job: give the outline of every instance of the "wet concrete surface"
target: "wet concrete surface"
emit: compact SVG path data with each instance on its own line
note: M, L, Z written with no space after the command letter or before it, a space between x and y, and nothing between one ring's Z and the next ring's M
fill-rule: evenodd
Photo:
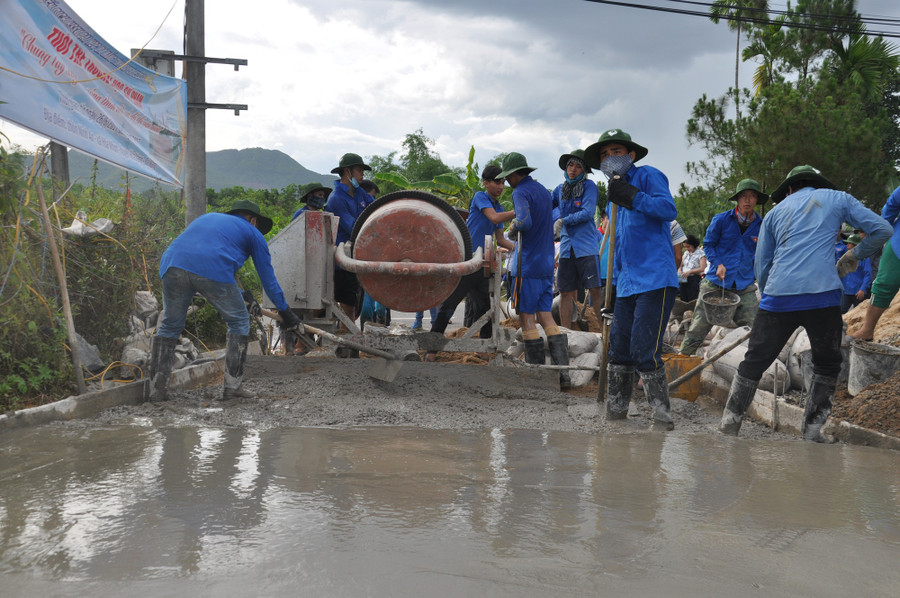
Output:
M735 439L684 429L669 434L600 430L596 433L499 427L480 429L432 429L388 426L347 428L180 424L166 417L129 412L112 416L11 431L0 438L0 595L12 596L622 596L895 596L900 583L900 464L896 452L847 445L818 445L775 437Z

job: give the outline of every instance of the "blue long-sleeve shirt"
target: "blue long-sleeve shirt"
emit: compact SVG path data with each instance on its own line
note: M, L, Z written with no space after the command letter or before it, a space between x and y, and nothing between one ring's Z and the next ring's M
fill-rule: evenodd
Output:
M496 229L503 229L503 223L494 224L483 213L484 209L491 208L498 213L504 212L503 207L487 193L483 191L479 191L473 197L470 203L467 224L471 237L473 253L479 247L483 248L485 243L485 236L494 236Z
M841 278L841 282L843 286L843 293L847 295L854 295L861 290L865 292L871 287L872 279L872 271L870 258L866 258L859 261L857 269Z
M735 209L716 214L708 227L703 245L708 264L706 280L716 285L741 290L752 284L755 279L754 265L757 243L763 219L759 214L755 214L754 219L742 233ZM717 268L722 263L726 269L724 281L719 279L716 274Z
M559 217L563 223L560 240L560 259L569 259L573 249L576 258L596 255L599 241L599 236L594 219L598 198L598 192L596 184L592 180L584 179L583 192L581 196L563 200L562 195L563 184L556 187L552 194L553 201L559 203Z
M860 259L869 257L888 240L892 233L891 225L850 195L842 191L806 187L789 195L768 212L763 222L757 247L755 268L758 286L763 294L770 296L810 295L843 289L835 267L834 254L835 238L844 222L864 231L868 234L852 251Z
M670 222L677 218L677 210L669 188L667 177L659 170L650 166L633 166L626 175L625 180L639 189L633 199L633 209L618 208L615 237L616 241L614 255L614 282L618 298L667 287L679 287L671 239ZM606 206L609 213L611 202Z
M512 197L516 216L514 222L519 231L519 241L522 245L521 262L522 278L540 278L553 276L555 256L553 235L552 200L550 192L529 176L525 176L513 190Z
M353 189L337 179L334 183L334 189L329 196L324 210L331 213L340 218L334 245L349 241L356 220L372 198L364 189L360 188Z
M259 230L241 216L222 213L208 213L197 218L168 246L160 261L160 278L173 266L221 283L235 283L235 275L248 258L252 259L266 295L279 310L287 310L288 306L271 264L271 258L266 240Z

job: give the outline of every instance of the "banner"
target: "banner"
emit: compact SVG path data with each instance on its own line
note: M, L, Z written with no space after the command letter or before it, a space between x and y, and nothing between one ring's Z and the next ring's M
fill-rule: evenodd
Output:
M100 37L60 0L0 0L0 117L60 143L121 167L173 185L183 186L187 104L184 80L160 75L123 56Z

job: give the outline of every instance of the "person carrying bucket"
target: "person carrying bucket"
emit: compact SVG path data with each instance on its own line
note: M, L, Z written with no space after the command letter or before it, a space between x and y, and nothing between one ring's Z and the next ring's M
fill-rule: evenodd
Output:
M826 442L821 431L831 411L831 405L842 363L841 343L843 323L840 306L843 292L840 278L856 269L860 260L868 257L889 239L893 231L889 224L849 194L840 191L813 166L803 165L794 168L771 195L775 206L767 215L761 227L756 254L755 271L762 298L750 332L748 349L735 374L719 428L723 434L737 435L744 415L753 399L760 379L798 327L803 326L809 336L813 374L806 399L802 433L804 440ZM867 237L834 265L834 237L844 221L867 232Z
M754 319L758 306L754 269L754 264L757 242L763 218L753 210L768 200L769 196L761 191L760 183L748 178L738 182L735 193L728 199L736 203L736 207L714 216L707 230L703 245L708 265L705 277L700 283L699 296L690 327L686 333L680 348L680 353L693 356L702 345L715 322L706 311L703 295L724 295L723 288L738 295L740 299L732 317L733 322L739 326L749 326Z
M585 149L586 166L598 169L608 177L608 211L615 203L615 222L613 258L613 280L616 290L616 300L610 332L608 359L607 420L621 420L627 417L635 369L640 376L648 401L653 409L653 423L667 430L675 429L671 415L665 366L662 359L662 340L677 293L678 283L669 223L677 217L677 211L665 174L650 166L634 166L649 153L646 148L634 142L629 134L619 129L612 129L603 133L597 142Z

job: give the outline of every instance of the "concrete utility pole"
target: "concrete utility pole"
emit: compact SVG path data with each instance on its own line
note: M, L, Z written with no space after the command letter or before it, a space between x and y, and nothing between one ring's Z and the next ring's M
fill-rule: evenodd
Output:
M52 181L53 197L54 201L58 201L60 197L70 183L70 179L68 155L68 148L56 142L50 141L50 161Z
M206 213L206 157L205 86L205 62L185 59L183 65L187 87L187 135L185 157L185 226L198 217ZM205 57L204 0L185 0L185 57Z

